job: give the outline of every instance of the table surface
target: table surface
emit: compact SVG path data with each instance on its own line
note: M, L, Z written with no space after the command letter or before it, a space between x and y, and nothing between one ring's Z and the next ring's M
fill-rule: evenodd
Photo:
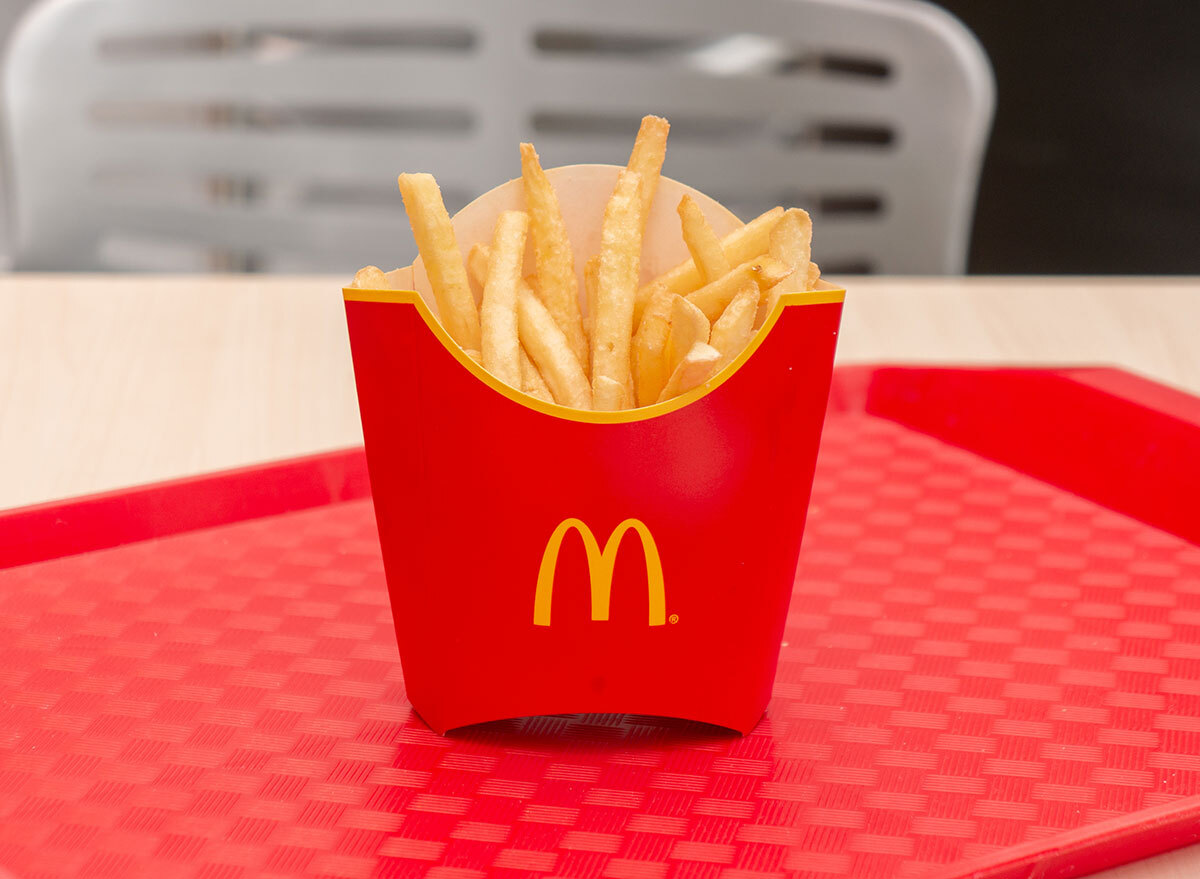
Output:
M0 277L0 509L358 444L361 439L338 277L8 275ZM906 278L841 278L848 290L837 362L1115 365L1200 395L1200 278ZM1182 879L1200 874L1200 845L1100 874L1103 879Z

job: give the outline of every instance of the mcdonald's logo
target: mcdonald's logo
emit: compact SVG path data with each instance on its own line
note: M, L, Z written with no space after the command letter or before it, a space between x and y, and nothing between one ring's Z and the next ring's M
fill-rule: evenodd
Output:
M621 522L611 534L602 551L589 526L577 518L567 518L557 526L546 545L539 570L535 593L533 623L539 626L550 626L552 596L556 569L561 545L568 532L577 531L584 544L590 580L591 617L593 621L608 621L614 566L623 538L630 531L634 531L640 538L646 566L648 590L648 623L651 627L664 625L666 621L664 582L661 561L656 544L647 526L641 520L630 518Z

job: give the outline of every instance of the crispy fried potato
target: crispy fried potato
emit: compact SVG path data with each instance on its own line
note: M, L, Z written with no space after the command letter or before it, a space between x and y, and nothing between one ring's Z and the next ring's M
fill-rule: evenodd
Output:
M546 307L565 334L577 358L586 370L589 364L588 342L584 332L579 304L578 285L573 250L562 216L557 196L541 166L538 155L532 144L522 143L520 147L523 189L530 218L539 295Z
M593 382L593 406L598 411L615 411L623 409L632 408L632 403L629 397L628 389L607 376L597 376Z
M564 334L546 308L527 283L521 282L517 292L517 310L520 341L530 358L537 367L550 390L556 403L573 408L592 409L592 392L587 378Z
M371 265L357 271L351 286L363 289L390 289L391 285L386 275L378 267Z
M790 274L777 285L778 292L803 292L807 287L808 266L811 260L812 220L805 211L795 208L787 210L770 234L768 251L771 256L788 265L791 270Z
M761 297L757 309L753 328L756 331L762 328L770 314L778 302L779 298L778 294L772 295L771 291Z
M467 262L468 273L472 281L482 290L486 282L488 262L490 258L490 248L488 244L476 243L469 252Z
M756 313L754 324L754 329L758 331L765 323L770 314L777 304L781 294L772 287L760 299Z
M681 220L682 236L705 284L709 283L726 274L732 269L731 264L722 247L721 243L699 207L691 197L685 194L678 205L677 211Z
M494 229L480 311L482 365L494 376L514 388L521 388L520 348L516 308L517 288L521 280L527 235L530 223L528 214L518 211L504 211L498 216Z
M716 365L720 359L720 354L716 349L705 343L699 341L686 355L672 374L660 395L658 402L663 402L698 386L712 376Z
M805 287L805 291L811 291L816 289L816 285L820 280L821 274L819 266L816 262L810 261L807 277L807 282Z
M522 346L519 350L521 375L521 391L544 402L554 402L553 395L540 372Z
M761 297L754 323L754 329L757 330L762 327L777 303L780 295L784 291L771 288ZM810 262L807 274L807 279L800 292L814 291L820 279L820 269L816 262Z
M787 276L790 270L788 266L771 257L763 255L741 264L727 274L689 294L685 298L697 306L710 321L718 318L747 279L759 284L760 289L768 289Z
M670 126L668 121L660 117L648 115L643 117L627 165L627 170L637 173L641 181L641 221L643 228L653 202L665 156L667 138Z
M665 349L665 359L668 375L672 374L686 354L699 342L708 343L711 329L709 321L701 310L685 298L675 295L672 301L668 333Z
M755 320L761 292L753 281L746 281L722 314L713 324L709 344L720 352L721 357L715 366L713 372L718 372L730 363L742 352L753 336Z
M594 255L585 262L584 276L585 280L585 300L587 311L584 317L584 329L590 341L593 337L593 325L596 306L596 297L599 269L599 255ZM635 395L632 375L632 371L626 386L626 393L619 408L631 408L634 404ZM593 394L594 401L598 396L602 401L610 398L616 399L610 388L606 387L597 394L595 388Z
M584 317L585 332L590 340L594 340L594 322L596 306L596 291L599 269L599 256L595 255L586 260L584 272L586 313Z
M639 277L642 236L640 179L637 173L626 170L621 172L613 193L606 207L602 227L596 290L596 308L592 357L592 377L594 384L597 377L609 379L624 390L631 381L631 360L630 356L634 305ZM612 401L612 394L606 389L600 402L606 405Z
M784 212L783 207L775 207L721 238L722 247L730 263L736 266L767 252L771 230ZM655 283L661 283L673 292L685 295L703 286L703 280L695 261L689 258L640 289L635 307L635 320L640 320L642 311Z
M719 238L696 199L685 194L676 208L690 258L646 284L639 286L645 224L659 184L669 128L667 120L647 115L603 213L599 249L579 275L558 199L532 144L520 145L525 211L504 211L497 219L491 243L477 243L464 260L435 180L428 174L401 174L398 182L441 322L466 354L503 382L534 397L574 408L612 411L666 400L699 386L739 357L785 294L813 289L820 281L820 270L811 260L812 221L803 210L774 208ZM410 288L412 268L385 273L370 265L356 274L353 285L365 288ZM534 274L522 278L527 243L533 251Z
M666 344L669 333L672 304L676 296L664 286L660 286L652 295L644 311L641 322L633 340L633 368L636 402L638 406L647 406L656 402L670 375L666 360Z
M769 252L772 257L786 263L790 270L787 276L767 289L758 309L756 319L756 328L761 327L774 308L781 294L789 292L803 292L810 289L808 279L811 254L812 222L808 214L802 210L794 208L787 210L770 234Z
M453 339L463 348L480 349L480 329L478 309L469 282L461 253L437 183L429 173L399 174L398 183L414 236L426 270L442 324Z

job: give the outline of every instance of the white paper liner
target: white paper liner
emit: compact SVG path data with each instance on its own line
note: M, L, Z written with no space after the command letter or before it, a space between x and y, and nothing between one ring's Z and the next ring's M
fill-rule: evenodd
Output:
M598 252L604 209L614 189L621 165L583 164L547 169L546 173L556 192L575 256L581 306L585 309L583 273L586 260ZM743 223L732 212L706 195L664 175L659 182L646 225L642 256L641 275L643 284L690 257L683 241L677 207L684 193L691 195L718 235L722 237ZM463 260L475 243L490 243L497 217L504 210L526 210L522 182L519 176L485 193L458 212L452 220ZM436 314L437 310L422 262L419 257L412 267L412 286ZM527 258L525 274L533 274L534 268L531 251ZM407 272L401 270L396 281L406 278Z

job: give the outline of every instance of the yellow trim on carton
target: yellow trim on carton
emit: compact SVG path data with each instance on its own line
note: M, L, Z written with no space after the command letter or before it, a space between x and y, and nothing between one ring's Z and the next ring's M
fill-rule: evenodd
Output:
M418 293L410 290L374 290L343 287L344 301L414 305L424 322L452 355L467 369L487 385L516 403L550 416L581 422L610 424L627 423L646 420L675 411L703 397L721 385L751 357L765 338L786 307L837 303L844 302L845 290L840 288L823 289L801 293L783 293L762 327L738 356L715 376L690 391L666 401L641 408L613 411L581 410L543 401L528 395L502 382L473 360L455 343Z

